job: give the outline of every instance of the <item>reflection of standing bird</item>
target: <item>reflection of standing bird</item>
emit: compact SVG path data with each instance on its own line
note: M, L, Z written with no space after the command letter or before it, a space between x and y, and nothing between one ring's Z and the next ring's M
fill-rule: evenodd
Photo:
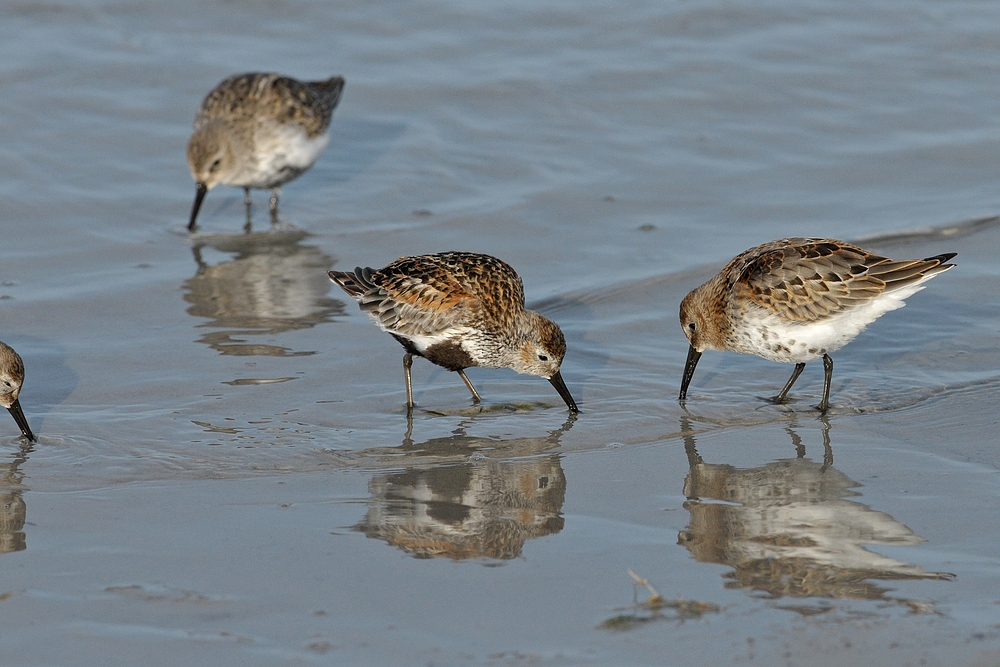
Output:
M220 184L244 187L247 212L246 231L250 229L251 202L250 188L272 189L270 204L272 224L276 222L279 187L298 176L312 166L329 142L329 126L344 85L343 77L334 77L325 81L303 82L276 74L248 73L227 78L206 96L197 114L187 149L187 160L197 188L188 229L194 231L199 208L207 191Z
M791 238L777 240L750 249L733 259L717 276L689 293L680 305L680 321L690 345L679 397L683 401L697 363L704 349L727 350L757 355L769 360L797 364L790 378L773 402L781 403L807 362L823 358L825 377L823 397L817 409L827 411L833 363L829 353L842 348L882 314L905 305L903 300L923 288L923 282L955 265L945 263L956 254L948 253L921 260L890 260L847 243L829 239Z
M197 340L224 354L235 355L297 356L316 353L312 351L298 351L247 337L270 336L286 331L306 329L344 314L345 302L326 296L332 286L324 275L335 259L323 254L317 247L298 244L307 234L298 229L265 234L207 235L193 241L192 249L198 268L197 273L183 284L184 300L191 304L187 311L191 316L209 319L197 326L203 332ZM203 259L202 250L206 248L234 256L210 265Z
M480 454L480 458L458 464L406 468L400 472L375 475L368 484L372 497L366 517L356 528L370 537L384 540L419 558L444 557L453 559L482 558L512 559L521 556L526 541L560 532L566 524L561 512L566 490L566 480L557 455L500 460ZM463 447L462 437L449 442L463 452L476 449ZM393 467L406 466L405 456L392 462ZM505 445L504 441L489 439L489 446Z
M414 353L459 374L478 403L481 398L463 371L467 367L510 368L518 372L544 377L554 386L573 413L578 409L560 374L560 368L566 349L565 339L558 325L533 311L524 309L523 283L514 270L504 262L488 255L458 252L402 258L379 270L358 267L353 273L330 271L329 276L355 300L383 330L393 335L405 347L404 364L408 409L413 407L410 369Z
M35 438L22 411L18 398L25 374L23 362L20 356L11 347L0 341L0 405L8 409L24 436L33 442Z
M911 546L926 541L894 517L849 498L861 495L853 489L862 485L834 468L828 421L823 420L824 463L820 464L805 457L806 451L796 431L786 428L798 450L797 459L782 459L749 469L739 469L731 465L706 463L698 452L687 417L680 419L690 469L683 486L684 508L690 512L690 522L677 538L699 562L726 564L735 570L724 575L728 588L745 587L779 598L786 596L846 598L895 601L910 605L912 601L887 596L888 590L872 580L954 579L954 574L926 571L923 567L869 550L866 545Z
M23 483L24 473L19 469L33 449L33 443L29 441L21 443L20 452L0 466L0 554L26 550L26 539L24 528L26 521L26 505L22 497L25 487Z
M563 425L543 436L511 439L468 436L463 423L449 436L413 443L409 428L400 447L375 447L357 453L358 464L378 471L369 482L368 515L354 528L373 538L384 540L417 558L445 557L457 560L472 558L510 559L520 557L527 541L560 532L566 524L561 512L565 499L567 482L559 454L542 454L559 446L561 437L571 429L577 417L571 413Z

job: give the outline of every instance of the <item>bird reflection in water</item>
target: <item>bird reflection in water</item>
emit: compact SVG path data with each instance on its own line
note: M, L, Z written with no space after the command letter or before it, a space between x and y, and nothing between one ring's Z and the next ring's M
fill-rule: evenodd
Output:
M10 553L26 550L26 539L23 530L26 519L26 506L22 496L24 489L23 480L24 474L19 468L27 459L35 443L23 441L18 453L14 455L13 460L6 463L0 463L0 553Z
M374 476L369 484L370 496L366 518L354 528L369 537L384 540L416 558L442 557L457 560L477 558L505 560L519 557L526 541L559 532L565 526L561 511L567 482L557 453L542 454L559 446L559 438L573 426L574 415L562 427L542 437L505 440L487 437L468 437L461 425L452 436L414 444L408 433L401 447L365 451L365 456L402 470Z
M884 600L905 604L915 611L926 611L927 603L886 597L890 589L878 585L871 580L952 579L953 574L929 572L920 567L872 552L862 545L912 546L926 541L893 517L846 498L861 495L851 489L862 486L833 467L829 421L823 420L824 463L809 460L798 434L790 427L786 428L797 451L796 458L778 460L757 468L738 469L730 465L705 463L697 451L689 419L686 415L681 422L690 469L684 484L685 508L691 513L688 529L680 533L678 543L684 545L698 561L728 565L736 571L725 574L727 588L748 588L775 597L815 597Z
M244 356L302 356L316 353L312 351L292 351L285 347L247 342L244 337L254 335L273 335L285 331L309 328L344 314L344 302L326 296L331 286L325 274L335 261L315 247L299 245L308 234L300 229L236 235L199 235L192 248L198 272L184 283L184 299L191 304L187 312L193 316L210 320L198 326L217 330L203 334L199 341L224 354ZM202 258L206 249L234 255L232 259L211 265Z

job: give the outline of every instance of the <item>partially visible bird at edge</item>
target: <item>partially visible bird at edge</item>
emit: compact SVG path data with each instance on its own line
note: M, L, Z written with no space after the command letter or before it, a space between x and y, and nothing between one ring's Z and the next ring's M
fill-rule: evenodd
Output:
M463 252L444 253L401 258L379 270L357 267L354 272L329 271L329 277L350 295L381 329L392 335L406 350L403 360L408 410L414 407L410 370L414 354L459 374L471 393L474 403L482 400L463 370L470 367L510 368L518 372L543 377L551 383L573 414L579 411L559 372L567 348L563 334L557 324L533 311L525 309L522 281L515 271L503 261L487 255Z
M219 184L244 187L247 218L244 231L251 231L252 202L250 193L252 189L271 189L270 208L272 226L278 222L278 197L281 186L311 168L330 141L329 130L334 109L338 104L344 85L344 78L337 76L324 81L304 82L277 74L256 72L231 76L217 85L204 99L194 121L194 131L187 144L187 162L196 183L196 194L188 226L189 231L195 231L197 216L206 193Z
M31 441L35 441L35 437L31 430L19 403L19 395L24 379L25 373L23 361L16 351L4 343L0 341L0 404L8 410L21 431L22 435Z
M680 323L690 344L678 399L684 401L696 366L704 350L726 350L756 355L772 361L796 364L790 378L772 402L782 403L807 362L823 358L825 374L822 398L817 408L822 412L828 411L833 364L830 354L847 344L881 315L904 306L904 299L925 288L924 282L956 265L946 263L957 253L947 253L919 260L891 260L842 241L818 238L785 238L754 247L735 257L718 275L689 293L680 305Z

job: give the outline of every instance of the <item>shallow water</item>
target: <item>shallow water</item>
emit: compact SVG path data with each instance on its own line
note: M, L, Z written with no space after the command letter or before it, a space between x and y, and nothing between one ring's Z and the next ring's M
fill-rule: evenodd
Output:
M4 664L680 665L757 664L986 665L1000 661L996 411L1000 389L997 196L999 7L986 3L569 3L93 2L11 2L0 6L0 231L0 338L19 350L29 370L21 401L39 443L21 443L12 420L1 419L0 636ZM957 265L837 353L829 418L817 419L822 365L808 366L786 407L766 404L791 368L731 353L703 356L684 411L675 401L687 347L675 316L680 299L746 247L789 234L856 239L895 258L958 252ZM583 412L572 420L548 382L503 371L469 371L486 404L474 409L460 380L420 360L414 365L416 412L406 420L400 350L324 277L329 267L380 266L399 256L450 249L495 253L520 271L530 303L562 325L570 347L562 373ZM265 193L255 192L257 232L244 236L242 191L221 187L208 194L193 238L184 232L194 193L183 150L200 97L226 75L258 68L313 79L341 73L347 80L330 147L311 170L282 190L282 229L268 230ZM630 569L647 580L667 605L635 604Z

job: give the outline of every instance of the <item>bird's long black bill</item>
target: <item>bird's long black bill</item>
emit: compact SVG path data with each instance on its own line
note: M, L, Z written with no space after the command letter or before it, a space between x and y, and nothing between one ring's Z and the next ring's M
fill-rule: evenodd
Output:
M686 400L687 390L693 376L697 364L702 354L696 350L693 346L690 346L683 375L679 398L681 401Z
M204 198L208 190L207 186L203 183L196 183L196 195L193 206L188 227L188 231L190 232L194 230L196 226L196 219Z
M23 436L27 437L30 441L34 442L36 439L30 428L21 408L18 400L15 400L8 409L21 431Z
M549 381L563 399L572 413L578 413L579 410L576 404L562 378L560 372L557 371L554 375L549 378Z

